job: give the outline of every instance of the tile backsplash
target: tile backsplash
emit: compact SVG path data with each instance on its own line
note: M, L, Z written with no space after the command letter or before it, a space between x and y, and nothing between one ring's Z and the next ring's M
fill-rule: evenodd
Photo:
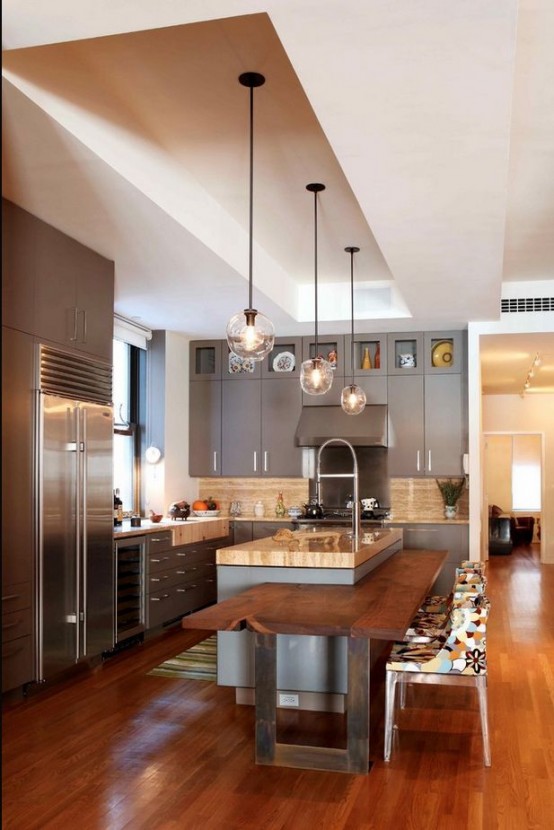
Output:
M223 515L228 515L231 501L240 501L243 516L252 516L254 512L254 503L260 499L264 505L264 518L271 518L275 516L275 507L279 492L282 492L286 508L307 503L309 496L309 480L300 478L221 478L202 478L198 480L198 491L200 499L210 496L219 502ZM442 498L434 478L411 479L407 478L397 478L390 481L391 507L391 519L399 521L427 521L431 522L444 520L444 512ZM468 492L466 488L458 504L458 520L468 520Z

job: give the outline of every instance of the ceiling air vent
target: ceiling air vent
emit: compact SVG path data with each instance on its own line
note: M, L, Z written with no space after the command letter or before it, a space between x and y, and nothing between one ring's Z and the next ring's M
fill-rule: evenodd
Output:
M524 312L524 313L554 311L554 297L544 297L542 298L513 298L501 300L501 313L513 313Z

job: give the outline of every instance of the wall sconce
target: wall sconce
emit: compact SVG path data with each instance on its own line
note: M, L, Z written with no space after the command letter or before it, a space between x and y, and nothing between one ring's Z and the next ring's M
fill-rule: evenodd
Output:
M145 457L146 461L150 464L157 464L160 460L162 456L160 449L158 447L151 445L146 449L145 453Z

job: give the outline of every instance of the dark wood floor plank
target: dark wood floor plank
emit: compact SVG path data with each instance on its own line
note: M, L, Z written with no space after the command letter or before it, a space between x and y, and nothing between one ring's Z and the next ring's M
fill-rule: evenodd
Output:
M383 763L383 667L379 660L371 676L371 770L368 776L257 766L254 761L254 708L235 705L233 691L208 682L148 676L149 669L208 635L201 632L174 631L114 658L93 672L19 702L3 701L3 830L314 830L387 830L400 825L405 830L551 830L554 811L554 625L554 566L538 566L536 548L517 548L511 556L492 558L489 567L489 590L492 606L488 635L489 691L492 767L484 769L477 702L471 689L422 686L408 690L408 706L398 715L391 763ZM279 711L278 734L311 733L324 744L338 724L337 716Z

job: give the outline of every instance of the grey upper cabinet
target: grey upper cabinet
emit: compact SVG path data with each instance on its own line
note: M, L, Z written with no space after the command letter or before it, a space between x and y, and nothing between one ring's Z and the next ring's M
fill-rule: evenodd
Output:
M223 381L222 424L222 475L227 476L300 476L302 472L302 450L294 445L294 436L301 410L301 391L297 377L288 379L235 382Z
M390 376L388 380L389 442L388 456L389 474L393 476L419 476L423 475L442 476L461 475L465 436L462 388L462 376L458 374Z
M268 476L302 476L302 449L294 445L294 438L302 407L302 394L298 377L262 381L261 410L261 474Z
M389 418L388 441L388 468L390 476L416 476L424 474L424 393L423 376L413 374L405 376L388 376L388 414Z
M459 374L465 369L465 335L462 331L426 332L424 338L424 370L426 374L441 374L450 373Z
M400 333L388 333L387 338L387 375L406 375L423 374L425 365L424 356L424 333L406 332Z
M3 294L6 304L3 315L4 324L20 329L41 339L90 354L112 362L114 278L114 263L14 205L3 200L3 230L7 251L4 256Z
M218 380L206 382L194 382L190 384L189 425L189 475L194 476L221 476L222 452L222 383Z
M213 381L221 379L222 361L222 351L223 341L217 340L211 340L207 341L195 341L190 343L189 364L189 376L191 380Z
M260 475L262 462L261 453L261 384L259 380L243 380L238 381L226 380L222 382L222 476L253 476Z
M275 339L274 348L261 363L261 376L265 379L274 379L278 380L296 378L298 384L302 359L302 337L292 337L290 338L280 337Z
M345 376L346 380L354 374L358 378L373 378L377 376L386 376L388 359L387 344L387 334L354 334L354 345L352 349L352 336L348 335L344 337L345 360Z

